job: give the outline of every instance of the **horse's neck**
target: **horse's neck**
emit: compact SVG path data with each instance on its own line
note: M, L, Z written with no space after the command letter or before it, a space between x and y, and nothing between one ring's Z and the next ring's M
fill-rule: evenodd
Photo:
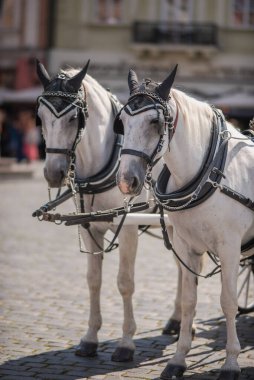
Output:
M171 173L171 178L168 186L170 191L174 191L185 185L193 179L202 166L210 141L213 113L211 107L205 103L202 103L175 90L173 90L173 95L172 97L178 109L178 120L175 133L170 144L170 148L166 153L164 157L165 162Z
M88 108L89 116L86 122L85 130L81 140L77 147L76 158L76 169L77 177L81 179L94 175L101 171L105 166L109 160L113 149L114 141L114 135L112 126L113 124L113 114L110 100L106 90L101 87L98 83L88 76L84 83L86 91L86 96Z

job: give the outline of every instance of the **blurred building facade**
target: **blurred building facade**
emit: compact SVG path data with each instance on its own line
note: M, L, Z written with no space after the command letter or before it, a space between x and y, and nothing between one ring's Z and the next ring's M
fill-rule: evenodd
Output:
M10 88L21 89L30 88L38 84L37 78L33 69L34 63L33 58L36 56L44 61L46 51L49 46L49 35L51 31L49 27L50 0L0 0L0 86Z
M140 78L149 77L161 82L175 63L180 64L176 85L181 89L202 99L210 101L223 108L230 117L246 119L253 117L254 89L254 0L71 0L0 0L0 26L2 33L0 39L0 83L6 85L15 69L15 88L26 88L24 77L29 77L33 84L37 81L31 66L31 58L36 56L45 62L50 73L55 74L60 67L67 65L78 67L83 66L87 59L92 59L89 72L104 85L111 88L124 101L128 95L126 79L129 67L135 68Z

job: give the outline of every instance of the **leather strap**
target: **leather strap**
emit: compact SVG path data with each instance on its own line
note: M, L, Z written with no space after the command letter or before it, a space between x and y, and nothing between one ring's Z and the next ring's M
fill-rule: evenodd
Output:
M126 154L137 156L143 158L147 163L147 164L151 165L152 161L152 158L145 153L143 152L131 149L122 149L121 154L121 155Z
M73 152L71 149L55 148L46 148L46 153L53 153L62 154L66 154L66 155L71 157Z

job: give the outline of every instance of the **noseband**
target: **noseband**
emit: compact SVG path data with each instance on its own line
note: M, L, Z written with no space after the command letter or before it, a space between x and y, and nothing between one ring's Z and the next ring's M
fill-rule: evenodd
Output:
M123 108L128 115L132 116L146 111L149 109L155 109L159 119L159 109L162 109L164 118L164 124L163 133L160 134L159 141L151 156L150 156L143 152L137 150L131 149L122 149L121 155L126 154L137 156L142 158L146 161L148 169L152 170L150 169L159 161L160 157L156 159L155 158L162 149L165 141L165 136L168 130L169 139L169 143L173 136L177 122L178 118L178 108L176 118L174 123L173 119L169 112L169 110L167 102L154 92L146 91L137 91L132 94L128 100L127 104ZM139 109L133 112L129 106L132 100L140 96L148 97L147 98L152 101L152 105L142 107Z

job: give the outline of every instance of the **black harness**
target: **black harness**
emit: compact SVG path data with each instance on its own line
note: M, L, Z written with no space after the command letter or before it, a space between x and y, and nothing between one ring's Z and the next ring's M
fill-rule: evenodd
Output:
M114 148L110 157L109 160L101 171L95 175L84 179L80 179L76 178L75 182L79 189L80 195L87 194L97 194L102 193L116 186L116 175L119 167L121 150L123 145L123 137L121 134L117 134L115 138ZM118 113L120 108L122 108L122 104L118 100L109 90L108 95L111 102L114 118Z
M93 176L84 179L80 179L76 178L75 182L78 187L80 194L97 194L102 193L116 186L116 175L120 162L120 158L121 150L123 143L123 136L117 135L115 139L114 148L112 153L108 162L102 170L97 174Z
M208 150L201 169L200 170L193 180L182 188L172 193L166 193L166 188L171 175L171 174L166 165L165 164L154 188L154 193L157 201L168 211L175 211L182 210L194 207L203 202L214 193L222 178L228 149L227 138L227 131L225 119L222 112L213 107L214 116L213 120L212 131Z
M164 241L166 248L172 251L181 263L185 267L196 276L208 278L221 271L221 267L216 261L216 268L204 276L195 272L185 264L174 249L169 239L164 218L164 208L168 211L177 211L191 208L200 204L210 197L215 191L218 188L225 194L239 202L254 211L254 202L224 185L220 185L221 177L225 177L223 173L227 154L228 147L229 133L226 126L226 122L222 112L212 106L214 115L212 129L212 133L208 150L204 162L200 171L191 182L178 191L166 194L166 187L171 174L165 165L157 181L149 181L153 186L155 200L159 207L160 213L160 219ZM123 109L131 116L140 113L144 112L149 109L155 109L162 108L165 120L164 133L160 135L160 139L158 144L151 156L147 156L142 152L130 149L123 149L121 154L128 154L138 156L144 158L147 164L147 171L155 164L154 158L161 149L164 142L165 130L169 126L169 145L174 133L174 129L173 120L169 113L167 102L162 99L154 92L150 92L145 90L134 92ZM153 102L139 108L136 106L131 107L132 102L140 96L144 99L152 99ZM254 238L241 247L241 252L247 251L254 247ZM121 122L119 114L114 127L116 131L123 134L123 126ZM214 261L212 252L208 254Z

